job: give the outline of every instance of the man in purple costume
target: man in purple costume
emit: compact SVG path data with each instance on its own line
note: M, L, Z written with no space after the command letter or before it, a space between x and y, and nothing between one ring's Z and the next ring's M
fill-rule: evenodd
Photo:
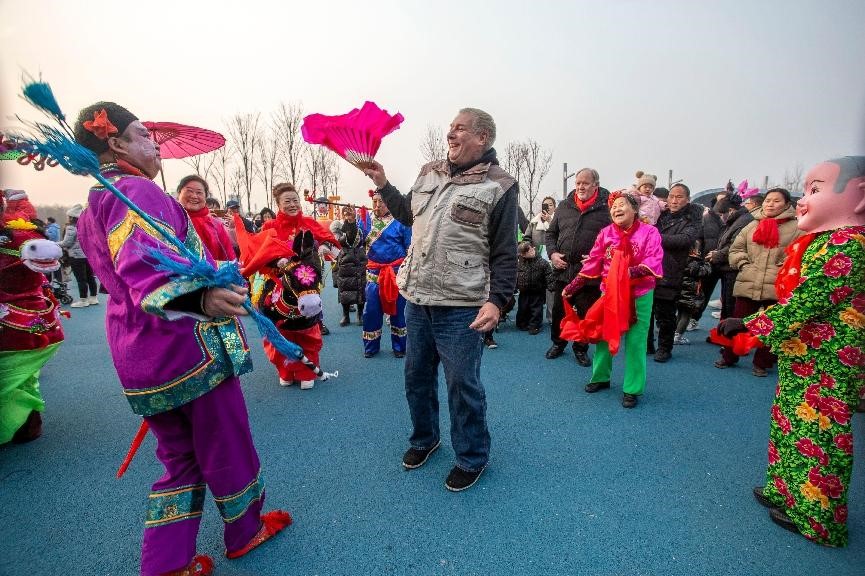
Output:
M264 485L238 377L252 368L248 348L237 315L244 315L245 287L206 288L199 281L178 281L158 269L142 255L151 246L173 255L177 252L154 228L99 184L90 190L87 207L79 221L79 241L98 278L110 294L106 317L106 329L113 360L125 393L135 413L142 415L158 440L157 454L166 472L151 488L143 538L141 575L211 574L213 561L194 552L206 488L210 489L225 524L224 539L228 558L235 558L253 549L290 523L290 515L279 510L263 515ZM148 130L127 110L111 102L100 102L83 109L75 126L75 139L98 155L103 175L166 230L182 241L191 251L212 261L181 206L151 181L161 168L158 147L150 140Z

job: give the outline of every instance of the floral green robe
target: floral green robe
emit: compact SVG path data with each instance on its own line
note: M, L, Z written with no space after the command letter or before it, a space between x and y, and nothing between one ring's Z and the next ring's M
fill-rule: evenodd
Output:
M746 319L747 328L777 355L779 380L771 415L767 478L764 495L793 519L803 536L824 545L843 546L847 544L847 490L853 466L853 443L851 419L863 390L865 367L865 226L855 226L822 233L815 237L803 254L799 284L790 297Z

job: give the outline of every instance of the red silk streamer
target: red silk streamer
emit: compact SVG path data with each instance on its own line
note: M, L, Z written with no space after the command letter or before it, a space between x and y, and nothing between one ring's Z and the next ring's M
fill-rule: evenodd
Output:
M398 288L396 282L396 277L393 271L393 266L398 266L402 263L403 259L399 259L392 262L383 264L369 261L366 267L370 270L378 270L379 295L383 312L388 315L393 316L397 314L397 302L399 294Z
M726 337L720 334L716 328L711 328L709 338L712 343L729 348L732 352L738 356L747 356L749 352L755 348L763 346L762 342L757 337L752 335L748 332L742 332L735 335L731 338Z
M149 429L149 424L144 419L135 436L125 457L116 474L116 478L121 478L129 466L143 441Z

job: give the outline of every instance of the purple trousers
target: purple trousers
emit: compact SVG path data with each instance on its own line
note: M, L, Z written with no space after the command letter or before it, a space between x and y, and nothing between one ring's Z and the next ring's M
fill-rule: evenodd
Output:
M224 541L227 550L232 551L242 548L254 537L261 525L260 514L264 498L264 483L260 473L260 465L249 427L248 416L238 377L234 376L227 379L210 392L176 409L145 417L158 442L156 453L165 468L165 474L153 485L149 500L142 545L141 576L155 576L186 567L195 555L196 543L206 488L210 489L224 522Z

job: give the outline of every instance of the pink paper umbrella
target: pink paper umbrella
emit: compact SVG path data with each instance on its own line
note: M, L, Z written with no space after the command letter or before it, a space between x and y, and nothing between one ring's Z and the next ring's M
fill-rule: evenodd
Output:
M373 102L366 101L360 110L356 108L345 114L334 116L328 116L320 114L312 114L305 117L301 130L304 140L309 143L323 145L357 167L362 168L370 166L380 146L383 137L398 129L404 118L401 114L390 115L387 111L380 108Z
M141 122L150 132L151 137L160 147L160 156L165 159L179 159L204 154L218 149L225 145L225 138L217 132L207 129L170 122L149 122Z

